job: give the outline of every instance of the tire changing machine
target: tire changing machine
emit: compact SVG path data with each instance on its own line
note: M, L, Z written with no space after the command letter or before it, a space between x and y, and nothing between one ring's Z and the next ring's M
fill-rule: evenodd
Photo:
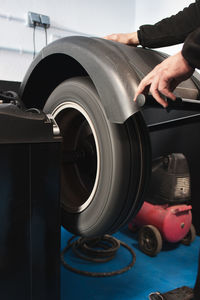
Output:
M51 119L43 113L37 110L26 111L19 108L16 104L8 103L4 103L0 105L0 225L0 298L8 300L58 300L60 296L60 212L59 195L60 189L59 184L60 146L61 138L54 134L56 128Z

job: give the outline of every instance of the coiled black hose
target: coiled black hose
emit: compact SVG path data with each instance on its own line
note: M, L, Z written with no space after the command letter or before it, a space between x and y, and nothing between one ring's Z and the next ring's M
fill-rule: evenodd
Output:
M135 262L136 258L134 251L128 245L112 236L108 235L104 235L104 236L96 238L92 238L88 239L88 238L81 237L75 240L76 236L71 237L66 246L61 253L61 261L64 267L69 270L76 273L83 275L95 277L107 277L121 274L127 271L132 268ZM65 253L71 248L76 255L80 258L88 261L95 262L107 262L113 259L117 252L120 247L120 245L127 249L131 253L132 257L131 262L126 266L122 269L110 272L92 272L80 270L73 267L66 262L64 258Z

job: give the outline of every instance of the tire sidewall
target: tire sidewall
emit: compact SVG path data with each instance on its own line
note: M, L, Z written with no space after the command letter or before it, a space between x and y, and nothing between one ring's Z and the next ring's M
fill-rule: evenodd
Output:
M64 81L55 89L48 99L44 108L44 113L51 113L60 105L66 102L73 102L81 106L87 113L95 129L98 141L100 151L100 168L98 184L93 199L87 208L79 213L69 213L62 206L62 224L73 233L88 236L99 235L113 227L113 224L120 214L124 204L128 188L129 180L130 157L129 148L129 142L125 126L110 123L106 115L95 88L87 78L77 78Z

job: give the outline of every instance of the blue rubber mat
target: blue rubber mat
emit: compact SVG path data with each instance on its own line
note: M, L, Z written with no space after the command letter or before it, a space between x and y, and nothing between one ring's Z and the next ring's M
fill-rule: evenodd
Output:
M165 243L161 252L155 257L149 257L139 251L136 237L126 227L114 235L117 238L132 247L136 255L136 262L132 269L125 273L116 276L104 278L95 278L84 276L68 271L62 265L61 270L61 300L134 300L139 300L148 299L148 294L154 291L159 291L163 293L175 288L185 285L191 287L194 285L197 271L197 266L200 243L200 237L197 237L193 243L189 246L185 246L181 244L173 244ZM82 270L100 272L117 270L129 264L131 256L124 247L120 247L115 259L109 262L103 264L83 262L76 258L69 252L66 256L66 261L73 266ZM66 245L67 241L72 235L62 228L61 235L61 248L63 249Z

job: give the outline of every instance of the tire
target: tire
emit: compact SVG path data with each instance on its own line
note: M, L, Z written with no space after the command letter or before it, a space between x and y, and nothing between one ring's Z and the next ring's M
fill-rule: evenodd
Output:
M189 231L187 234L181 241L182 244L188 246L194 241L196 236L196 232L195 228L193 224L192 223Z
M155 227L151 225L147 225L145 226L144 226L140 229L138 237L139 247L141 251L150 256L155 256L161 251L162 247L162 238L160 233L159 230Z
M57 87L50 96L47 101L44 108L44 112L52 114L60 129L63 138L62 149L61 180L61 203L62 225L74 234L88 237L102 235L106 233L113 233L118 229L137 213L143 202L143 195L150 177L151 167L151 155L149 138L146 126L140 113L135 114L134 117L129 118L124 124L113 124L109 122L96 90L90 79L86 77L79 77L66 80Z

